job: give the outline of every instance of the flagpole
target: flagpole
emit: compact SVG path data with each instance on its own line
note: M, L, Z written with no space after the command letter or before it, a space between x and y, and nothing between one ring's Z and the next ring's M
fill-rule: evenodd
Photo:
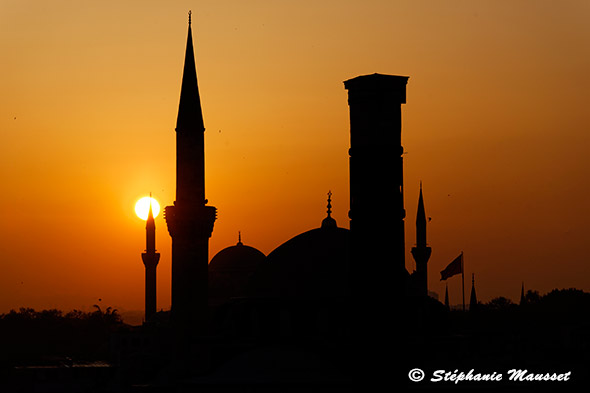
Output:
M465 300L464 281L464 263L463 250L461 253L461 260L462 278L462 290L463 310L465 313Z

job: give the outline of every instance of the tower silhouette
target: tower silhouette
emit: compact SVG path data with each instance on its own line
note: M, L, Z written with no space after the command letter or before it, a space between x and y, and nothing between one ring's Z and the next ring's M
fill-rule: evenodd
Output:
M406 288L409 278L405 265L403 182L403 169L401 137L401 104L406 103L406 86L408 77L378 74L372 74L355 77L344 82L344 86L348 91L348 99L350 118L349 178L350 184L350 266L348 272L348 282L353 340L357 358L369 360L360 366L358 380L373 381L375 387L390 382L384 380L384 375L390 375L391 369L386 367L383 362L372 360L396 357L403 358L397 337L403 337L402 329L407 329L399 317L393 322L389 310L401 311L405 304ZM368 348L377 349L371 352Z
M420 189L417 213L416 222L416 246L412 248L411 252L416 264L416 275L417 293L422 296L428 296L427 271L427 264L431 254L431 247L427 247L426 234L426 226L427 222L424 205L422 189L422 184L420 181Z
M388 265L392 267L396 276L401 277L405 268L404 234L403 169L401 135L401 104L406 103L406 84L409 77L378 74L371 74L357 77L343 82L348 92L348 101L350 113L350 209L349 214L354 259L356 253L364 253L366 261L382 260L387 255ZM376 210L376 199L381 199L384 190L393 184L393 192L387 195L387 201L380 202ZM376 258L366 257L368 253Z
M148 217L146 221L146 252L142 253L142 258L145 269L145 311L144 320L149 321L152 316L156 313L156 306L157 302L156 297L156 268L160 258L160 254L156 252L155 245L155 221L153 215L151 200L150 203Z
M171 317L173 322L186 326L203 326L200 322L205 321L207 316L208 258L208 243L216 217L216 207L206 206L204 172L204 125L199 93L193 47L190 12L189 13L188 33L176 130L177 162L176 185L176 199L173 206L165 207L165 217L172 240L172 294Z

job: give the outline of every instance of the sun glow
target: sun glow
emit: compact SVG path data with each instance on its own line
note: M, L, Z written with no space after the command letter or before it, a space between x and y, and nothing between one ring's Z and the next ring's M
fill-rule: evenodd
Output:
M160 210L160 206L158 202L153 198L146 196L137 201L135 207L135 211L138 217L143 220L147 220L149 212L150 204L151 202L152 211L154 218L159 214Z

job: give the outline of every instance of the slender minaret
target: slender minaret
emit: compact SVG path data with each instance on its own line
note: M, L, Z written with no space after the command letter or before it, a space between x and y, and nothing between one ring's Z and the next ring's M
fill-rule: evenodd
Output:
M526 304L526 300L524 287L524 283L523 281L521 287L521 291L520 304L521 306Z
M474 279L474 273L472 273L472 287L470 297L470 302L469 309L470 311L474 311L477 309L478 303L476 295Z
M178 326L191 326L195 329L204 326L207 318L208 288L208 243L216 217L216 207L206 206L204 170L204 125L200 101L193 47L190 11L189 13L188 33L176 130L177 162L176 187L176 199L173 206L165 207L165 217L172 240L172 292L171 319Z
M156 312L156 268L160 258L160 254L156 252L155 243L155 221L153 215L151 200L150 203L148 217L146 221L146 249L142 256L143 263L145 267L145 315L144 320L148 322Z
M428 292L427 275L427 264L431 254L431 248L427 246L426 235L426 227L427 221L424 206L422 187L422 182L420 182L420 189L416 221L416 246L412 248L411 252L416 264L416 275L417 293L422 296L427 296Z
M449 296L448 293L448 284L446 284L445 293L445 306L447 310L450 310Z

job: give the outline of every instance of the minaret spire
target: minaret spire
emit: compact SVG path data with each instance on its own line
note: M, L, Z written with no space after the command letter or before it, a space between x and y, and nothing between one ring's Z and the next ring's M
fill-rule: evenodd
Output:
M424 205L423 195L422 188L422 181L420 181L420 186L418 206L417 210L416 223L416 229L417 227L416 236L416 242L418 247L426 247L426 221L427 223Z
M153 214L151 195L150 192L150 202L149 207L148 216L146 220L146 253L156 252L155 245L155 222Z
M196 70L195 57L193 45L191 21L191 13L189 10L188 34L185 55L181 92L176 130L179 131L204 131L204 125L201 107Z
M422 183L420 180L420 187L418 205L416 219L416 246L412 248L411 252L416 264L416 272L415 270L417 289L419 294L426 297L428 292L427 285L427 264L431 254L431 248L427 246L426 231L426 227L427 223L424 205L422 187Z
M469 310L474 312L477 307L478 303L476 295L475 286L474 273L472 273L472 287L470 297L470 305Z

